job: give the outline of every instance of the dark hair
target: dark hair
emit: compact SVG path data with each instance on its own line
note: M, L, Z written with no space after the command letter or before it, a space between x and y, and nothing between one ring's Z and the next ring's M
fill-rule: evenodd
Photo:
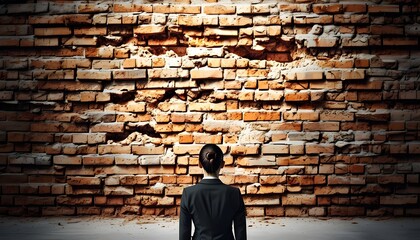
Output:
M222 151L217 145L213 144L205 144L200 151L199 156L199 160L201 164L207 173L215 173L219 168L223 160L223 153Z

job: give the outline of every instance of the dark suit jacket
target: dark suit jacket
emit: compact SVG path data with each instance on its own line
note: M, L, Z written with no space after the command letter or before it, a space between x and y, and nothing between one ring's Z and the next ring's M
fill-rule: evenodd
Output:
M235 240L246 240L246 215L244 203L239 189L224 184L218 179L203 179L199 184L185 188L182 195L180 211L179 232L179 240L191 240L191 219L194 223L195 229L193 237L194 240ZM235 239L232 232L232 221L234 225Z

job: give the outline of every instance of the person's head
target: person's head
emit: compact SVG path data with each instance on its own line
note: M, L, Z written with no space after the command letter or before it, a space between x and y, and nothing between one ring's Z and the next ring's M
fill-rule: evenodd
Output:
M208 174L216 173L222 168L224 164L223 157L223 153L222 151L217 145L213 144L205 144L200 151L199 155L199 159L200 167L201 165Z

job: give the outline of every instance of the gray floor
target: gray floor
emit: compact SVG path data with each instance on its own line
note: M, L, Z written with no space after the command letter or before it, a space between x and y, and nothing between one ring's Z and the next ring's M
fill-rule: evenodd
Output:
M161 240L178 239L178 223L176 218L129 217L123 218L76 217L32 218L3 217L0 220L0 239L36 240L40 239L47 240L51 239L58 240L66 239L70 240L90 239L115 240L136 239L140 240L157 239ZM365 239L372 240L391 240L420 239L420 218L369 219L362 218L346 219L328 219L324 220L312 218L248 218L248 240L269 240L273 239L280 240L337 240Z

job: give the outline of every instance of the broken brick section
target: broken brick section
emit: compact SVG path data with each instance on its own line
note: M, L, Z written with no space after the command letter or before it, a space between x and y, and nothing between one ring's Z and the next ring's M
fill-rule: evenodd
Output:
M156 3L141 0L116 2L106 1L21 1L17 4L7 0L0 8L0 170L0 214L17 215L112 215L117 214L178 215L182 189L198 182L202 177L198 162L199 149L206 143L219 144L225 154L226 165L221 176L223 182L240 188L249 216L407 216L420 215L420 160L419 9L418 1L388 1L385 5L375 1L255 1L181 0Z

